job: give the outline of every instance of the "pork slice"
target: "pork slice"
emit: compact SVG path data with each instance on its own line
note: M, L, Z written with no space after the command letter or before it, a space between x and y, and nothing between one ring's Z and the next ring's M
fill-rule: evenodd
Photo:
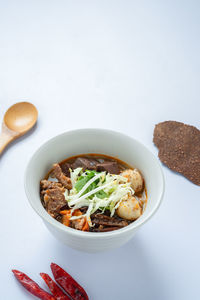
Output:
M83 168L83 170L87 170L85 169L92 170L96 170L96 166L98 163L98 161L92 158L86 158L80 157L76 159L72 165L72 168L75 169L79 167Z
M60 166L58 165L60 164L54 164L53 166L53 170L52 175L56 177L61 184L67 189L71 189L72 187L71 179L70 178L65 176L62 171Z
M118 163L114 161L106 161L102 163L98 163L96 166L96 170L102 172L100 171L105 171L112 174L118 174L120 173L120 169Z
M50 215L55 218L58 216L61 209L63 207L66 205L66 201L63 193L63 189L58 187L57 188L51 189L46 190L46 192L44 196L44 203L45 207Z

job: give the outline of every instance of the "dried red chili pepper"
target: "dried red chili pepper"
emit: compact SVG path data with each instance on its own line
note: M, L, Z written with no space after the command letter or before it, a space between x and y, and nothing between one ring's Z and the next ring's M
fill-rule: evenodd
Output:
M70 298L65 294L64 293L61 289L51 278L48 274L44 273L40 273L41 277L42 277L49 288L51 292L56 299L57 300L70 300Z
M31 279L25 274L17 270L12 270L15 276L18 280L24 287L27 290L32 294L39 298L39 299L46 300L55 300L55 298L44 290L35 282Z
M88 296L84 289L70 276L67 272L57 265L53 263L51 263L51 269L55 279L58 284L71 296L73 300L89 300Z

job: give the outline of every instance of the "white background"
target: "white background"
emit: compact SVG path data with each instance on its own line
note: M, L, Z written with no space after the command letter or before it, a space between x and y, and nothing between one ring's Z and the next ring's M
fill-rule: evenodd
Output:
M54 239L44 226L42 221L31 208L24 193L23 178L26 165L31 155L43 142L60 133L71 129L89 127L107 128L123 132L141 141L157 156L157 150L152 142L154 125L160 121L171 120L181 121L200 128L199 120L200 114L200 8L199 1L110 1L62 0L49 1L40 0L18 1L0 0L0 114L1 120L7 108L14 103L21 100L31 101L37 106L39 113L38 124L31 134L13 143L0 158L0 282L0 300L35 299L18 284L10 270L15 268L25 272L44 287L38 272L50 272L50 262L56 262L67 270L85 287L91 300L122 300L126 299L145 300L200 300L199 274L200 270L200 189L183 177L172 172L163 166L166 182L166 191L163 203L156 214L136 235L129 243L119 249L107 253L93 254L80 253L65 246Z

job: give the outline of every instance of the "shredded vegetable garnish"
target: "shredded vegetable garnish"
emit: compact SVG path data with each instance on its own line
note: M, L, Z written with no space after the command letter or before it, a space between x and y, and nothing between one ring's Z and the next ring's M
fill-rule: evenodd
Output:
M79 216L71 216L71 220L82 218L86 217L88 222L91 227L92 225L90 217L95 211L100 210L103 214L105 210L110 210L110 216L113 216L121 201L127 199L129 196L134 194L134 190L132 189L130 184L125 177L104 172L99 172L88 170L83 171L81 167L74 170L70 170L70 175L72 183L72 189L64 194L69 206L71 209L71 215L77 209L83 207L87 207L86 213Z

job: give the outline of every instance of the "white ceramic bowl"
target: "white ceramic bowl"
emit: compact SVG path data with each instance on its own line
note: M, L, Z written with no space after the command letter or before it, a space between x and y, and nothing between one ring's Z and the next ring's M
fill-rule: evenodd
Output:
M163 197L164 189L164 176L159 162L154 156L146 147L136 140L121 133L102 129L81 129L64 133L53 138L48 141L39 148L32 157L28 164L25 175L25 188L26 194L30 203L33 208L43 220L49 231L59 240L71 247L80 250L90 252L99 252L118 247L124 244L133 237L136 232L157 210ZM115 231L100 233L84 232L69 228L60 223L50 216L43 207L40 200L39 187L39 182L46 174L54 162L59 162L68 157L85 153L93 153L106 154L118 158L132 166L141 170L145 180L148 196L147 206L142 216L134 222L126 227Z

